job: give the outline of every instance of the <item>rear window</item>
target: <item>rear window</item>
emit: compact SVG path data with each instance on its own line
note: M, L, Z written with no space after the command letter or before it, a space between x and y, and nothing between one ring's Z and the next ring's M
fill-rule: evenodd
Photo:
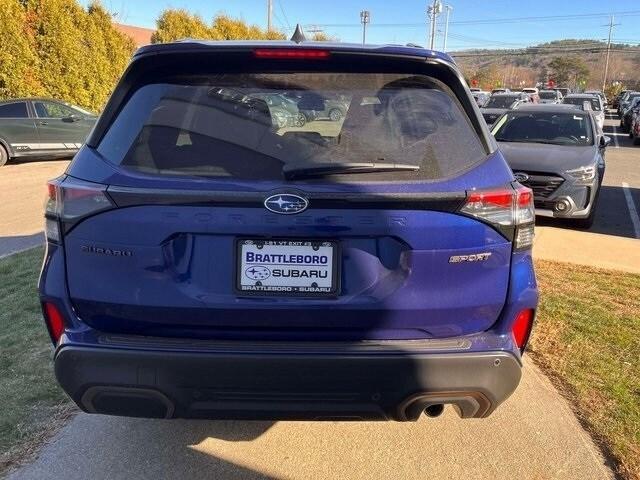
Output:
M556 92L550 91L542 91L539 93L539 97L542 99L556 99L558 95L557 94Z
M12 103L3 105L0 105L0 118L28 118L27 106L25 102L20 102L16 103Z
M489 100L485 106L485 108L510 108L512 104L520 98L517 96L492 96Z
M591 104L591 109L594 111L599 111L601 110L600 106L600 102L598 98L594 97L570 97L564 99L562 103L577 105L583 107L583 104L586 102Z
M429 180L452 176L483 160L487 154L469 119L449 89L442 83L429 77L399 74L337 73L274 73L270 74L223 74L193 77L172 78L162 83L145 84L132 94L97 147L101 155L111 162L136 171L158 175L182 175L264 180L287 179L286 172L317 167L362 163L386 167L377 171L339 168L319 175L317 169L308 177L330 176L332 181Z

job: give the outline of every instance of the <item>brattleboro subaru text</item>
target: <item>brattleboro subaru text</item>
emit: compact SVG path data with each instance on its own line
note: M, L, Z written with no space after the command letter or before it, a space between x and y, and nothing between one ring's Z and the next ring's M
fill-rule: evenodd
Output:
M134 56L87 141L62 176L49 182L46 215L47 249L39 285L43 313L54 347L55 377L66 392L85 412L162 418L291 419L371 419L409 421L440 414L446 404L454 405L461 418L486 417L511 395L521 379L522 358L534 320L538 296L531 255L534 227L533 192L517 183L486 126L454 62L447 55L415 47L283 42L211 42L191 40L143 47Z

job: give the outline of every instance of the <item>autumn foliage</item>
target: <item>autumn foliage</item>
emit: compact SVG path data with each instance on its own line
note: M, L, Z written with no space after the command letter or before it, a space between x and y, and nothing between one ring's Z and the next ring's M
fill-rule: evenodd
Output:
M112 15L97 1L84 8L75 0L0 0L0 99L33 96L53 97L96 111L102 108L128 63L135 49L133 40L114 27ZM209 24L198 16L181 9L167 9L157 18L157 29L152 38L153 43L168 42L186 38L221 40L254 39L284 39L284 33L275 30L269 31L223 14L216 15Z
M223 40L276 40L286 38L282 32L275 30L268 31L255 25L250 25L242 20L233 18L223 14L215 16L211 24L207 24L202 18L183 9L166 9L157 20L157 29L152 36L152 43L163 43L187 38L198 39Z
M101 108L128 62L135 47L131 39L114 28L111 16L100 4L94 3L85 9L75 0L0 0L0 98L31 96L47 96L62 99L93 110Z

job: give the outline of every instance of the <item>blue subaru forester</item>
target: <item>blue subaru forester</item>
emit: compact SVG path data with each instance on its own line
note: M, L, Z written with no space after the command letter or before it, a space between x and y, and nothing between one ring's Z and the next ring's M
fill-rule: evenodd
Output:
M414 47L281 42L182 42L147 46L137 51L87 141L63 175L49 183L46 217L47 249L39 289L46 324L55 347L55 375L63 388L84 412L166 418L299 419L371 419L416 420L422 412L435 417L450 403L463 418L487 416L516 389L521 376L521 359L534 319L538 296L531 255L534 218L532 192L517 183L491 137L457 67L447 55ZM317 115L329 105L342 110L340 115Z

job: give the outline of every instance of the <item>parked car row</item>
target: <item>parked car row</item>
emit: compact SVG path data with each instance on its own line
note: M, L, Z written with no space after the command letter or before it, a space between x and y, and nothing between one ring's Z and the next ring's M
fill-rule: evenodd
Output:
M558 88L538 91L539 103L532 101L533 88L521 93L501 90L492 95L480 109L518 181L533 190L536 215L562 219L582 228L589 228L593 222L605 168L605 151L611 140L603 132L605 109L602 95L595 91L563 94ZM640 119L634 125L640 138Z
M214 94L238 103L253 103L257 100L263 101L267 106L273 125L278 128L295 127L303 127L307 122L321 120L339 121L343 119L350 103L344 99L323 97L311 93L295 91L297 92L265 90L248 93L226 88L215 89L210 95Z
M618 106L618 114L620 118L620 128L624 133L628 133L634 145L640 145L640 91L623 90L616 98L613 103Z
M542 90L537 95L538 101L534 100L537 97L532 97L532 92L513 92L492 94L486 103L480 108L486 123L490 126L494 124L505 112L519 108L523 105L529 105L538 103L555 105L562 104L566 104L573 105L582 110L588 110L593 112L598 127L601 131L604 127L605 113L605 109L601 96L595 93L570 93L565 96L558 90Z

